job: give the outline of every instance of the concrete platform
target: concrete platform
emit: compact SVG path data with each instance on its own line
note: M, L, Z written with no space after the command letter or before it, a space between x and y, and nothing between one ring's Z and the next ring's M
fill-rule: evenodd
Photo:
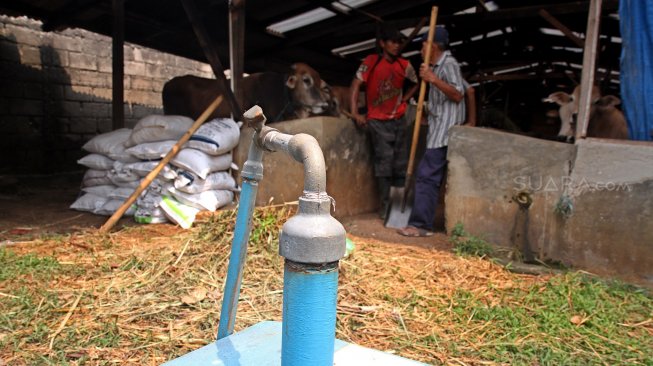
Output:
M281 366L281 346L282 326L281 322L265 321L208 345L164 364L166 366ZM426 364L352 344L336 339L335 343L334 366L418 366Z

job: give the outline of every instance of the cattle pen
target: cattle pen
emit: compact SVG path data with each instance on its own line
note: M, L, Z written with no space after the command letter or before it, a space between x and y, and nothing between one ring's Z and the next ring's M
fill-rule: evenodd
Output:
M646 36L653 11L647 3L633 0L483 0L426 0L403 2L384 0L289 1L237 0L50 1L22 0L0 3L0 293L0 365L216 364L305 365L387 364L400 365L524 365L649 364L653 358L653 130L653 72L648 65L653 45ZM381 221L370 132L352 121L349 86L363 58L378 51L379 29L391 25L405 35L400 54L417 69L428 17L435 7L437 23L450 31L449 47L476 99L475 126L455 126L449 130L448 166L437 209L433 237L405 237ZM419 107L409 100L405 119L410 132ZM418 134L417 159L424 153L428 127ZM264 115L244 111L262 105ZM205 108L213 100L214 114Z

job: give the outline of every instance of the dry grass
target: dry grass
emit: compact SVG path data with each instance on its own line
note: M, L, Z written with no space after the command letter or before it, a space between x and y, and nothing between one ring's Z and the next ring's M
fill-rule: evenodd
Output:
M160 364L215 340L235 212L223 212L202 218L192 230L185 231L169 225L139 226L104 235L92 232L36 241L0 252L0 300L0 365L69 364L107 365L112 364ZM546 311L547 304L533 305L527 296L533 293L547 295L555 283L573 284L577 277L530 276L513 274L487 260L459 257L447 252L380 242L363 238L351 237L357 246L353 255L341 261L337 335L340 339L433 364L547 364L547 356L540 345L556 350L554 344L566 341L567 333L551 334L530 324L513 324L514 331L502 329L503 318L492 318L487 309L528 309L536 314ZM278 230L293 208L257 210L244 276L236 324L236 331L265 320L281 320L283 261L278 255ZM621 304L631 315L620 320L626 338L613 338L607 333L586 335L597 332L587 326L601 315L585 313L572 294L563 294L564 304L569 303L569 309L552 309L568 318L580 314L576 327L577 343L558 347L563 354L608 364L626 360L633 364L650 364L651 350L641 346L653 343L653 329L650 297L625 289L630 299L610 292L606 299L641 304L635 311ZM522 347L529 350L524 357L501 355L502 347ZM614 349L625 349L615 356Z

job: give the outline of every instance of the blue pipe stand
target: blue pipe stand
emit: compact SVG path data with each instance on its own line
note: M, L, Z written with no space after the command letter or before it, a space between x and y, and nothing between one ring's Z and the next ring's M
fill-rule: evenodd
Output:
M338 270L339 260L344 256L346 244L345 229L330 213L333 199L326 194L326 170L323 154L316 140L311 136L303 134L293 135L283 134L264 125L265 119L259 107L255 106L244 114L244 118L255 131L247 162L243 168L243 189L239 206L220 319L217 341L164 364L168 366L321 366L372 365L415 366L424 364L351 344L335 339ZM258 184L263 175L262 156L264 150L285 152L304 165L304 189L299 201L298 212L283 225L279 241L279 252L284 258L283 322L261 322L233 335L234 325L254 205Z

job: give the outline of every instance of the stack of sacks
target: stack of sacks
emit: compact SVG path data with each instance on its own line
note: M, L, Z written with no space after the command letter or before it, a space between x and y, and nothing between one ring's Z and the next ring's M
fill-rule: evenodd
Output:
M78 163L88 168L83 178L82 185L82 194L70 207L74 209L102 215L110 215L118 209L126 199L124 191L133 191L140 182L138 176L127 170L120 169L125 164L133 163L139 161L126 151L124 144L132 133L130 129L125 128L96 136L84 145L83 149L91 153L78 161ZM132 207L125 214L131 216L136 208Z
M214 211L232 202L234 198L234 193L238 186L228 170L238 168L233 162L231 150L237 146L240 136L240 130L238 124L231 119L217 118L202 125L178 154L172 160L170 164L176 168L177 176L172 183L166 186L166 190L161 207L168 218L185 228L190 227L198 211Z
M238 124L230 119L215 119L202 125L189 141L141 195L132 211L137 221L143 223L160 223L170 219L185 228L189 228L199 210L213 211L233 201L234 193L237 189L236 182L226 170L238 168L233 163L230 151L237 145L240 133ZM84 180L94 179L93 184L105 183L100 178L113 182L113 186L108 184L107 190L123 187L130 182L134 185L122 202L130 195L144 177L158 165L160 159L164 157L193 123L191 119L181 116L168 116L152 115L141 119L127 136L121 135L123 152L131 159L114 160L103 161L105 166L110 166L104 176L91 167ZM105 208L101 213L112 214L120 205ZM77 201L71 208L81 209ZM88 156L79 161L83 166L86 160ZM86 211L100 212L96 209Z

